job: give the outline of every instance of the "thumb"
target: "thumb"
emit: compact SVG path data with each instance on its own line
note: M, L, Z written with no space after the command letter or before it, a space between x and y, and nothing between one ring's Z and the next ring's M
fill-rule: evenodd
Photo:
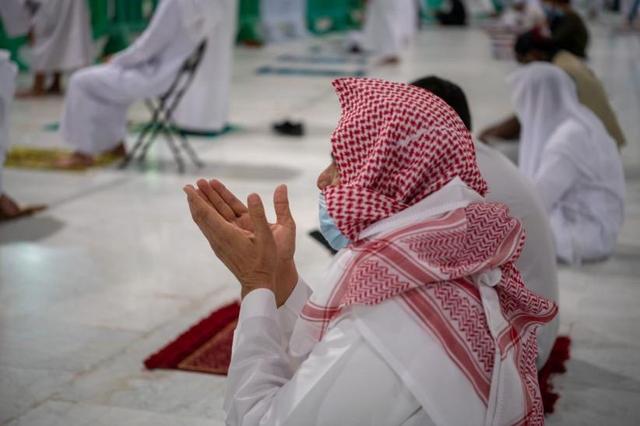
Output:
M272 238L271 230L266 217L264 206L261 199L257 194L253 193L248 196L247 202L250 218L253 224L256 236L262 238Z
M283 184L277 187L274 193L274 207L276 215L276 222L281 225L289 224L293 222L293 218L291 213L290 208L288 197L288 191L287 186Z

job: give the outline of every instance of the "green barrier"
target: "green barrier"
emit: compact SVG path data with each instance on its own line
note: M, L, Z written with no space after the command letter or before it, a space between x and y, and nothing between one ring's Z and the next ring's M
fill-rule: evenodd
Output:
M21 59L19 52L20 48L26 43L27 39L26 37L22 37L12 38L7 35L0 19L0 49L4 49L9 51L11 60L16 63L20 70L23 71L27 70L28 68L27 64Z
M363 0L307 0L307 19L308 27L312 33L321 34L333 31L341 31L358 26L362 18L363 4ZM261 33L260 0L239 0L238 32L237 37L238 41L253 42L259 42L263 41Z
M354 27L356 17L354 12L361 8L361 1L327 0L307 0L307 15L309 28L312 33L326 33L332 31L342 31Z
M260 26L260 8L259 4L260 0L239 0L238 17L237 40L247 42L262 42L263 38L261 34Z
M89 0L89 6L91 18L92 33L94 39L98 39L104 36L108 33L110 17L113 13L110 13L108 2L104 0Z

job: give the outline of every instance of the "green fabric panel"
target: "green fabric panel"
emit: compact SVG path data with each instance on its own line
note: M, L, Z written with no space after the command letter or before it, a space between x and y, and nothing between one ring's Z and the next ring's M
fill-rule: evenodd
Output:
M315 33L324 33L332 31L339 31L348 29L354 26L352 11L359 7L358 2L341 0L307 0L307 14L309 29Z
M237 33L237 40L242 41L260 42L263 41L260 29L260 11L259 0L239 0L239 11Z
M10 38L6 33L2 24L2 22L0 19L0 49L4 49L10 51L11 60L15 62L18 66L21 71L27 70L28 68L27 64L22 60L19 54L20 48L27 42L27 38L23 36L22 37Z

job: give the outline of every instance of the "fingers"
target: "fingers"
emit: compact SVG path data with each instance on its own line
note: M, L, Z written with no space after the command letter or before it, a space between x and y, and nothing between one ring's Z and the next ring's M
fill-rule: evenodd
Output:
M187 184L183 189L186 194L192 217L194 221L205 235L211 244L217 244L219 240L229 237L229 233L228 224L221 215L206 202L204 196L199 193L193 186Z
M205 196L207 201L216 209L218 213L224 217L227 221L233 221L236 217L235 213L231 208L211 186L207 181L203 179L199 179L197 182L197 186L201 193Z
M283 184L278 186L275 190L274 195L274 207L276 215L276 222L281 225L293 223L293 218L291 213L290 208L288 197L288 191L287 186Z
M273 238L270 226L267 220L263 203L258 195L254 193L249 195L247 201L248 209L250 217L254 226L256 236L263 238Z
M237 216L247 213L247 207L230 191L225 187L223 183L216 179L214 179L209 182L211 186L233 211Z

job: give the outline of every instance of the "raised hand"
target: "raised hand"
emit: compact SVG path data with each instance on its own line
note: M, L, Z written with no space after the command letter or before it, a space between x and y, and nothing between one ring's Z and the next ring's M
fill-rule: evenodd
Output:
M282 305L287 299L290 293L297 283L298 277L294 262L296 226L290 210L286 185L279 185L274 192L274 206L276 214L276 222L269 225L275 242L277 263L276 274L276 285L274 289L278 306ZM212 207L225 221L250 234L254 232L254 224L250 217L249 210L241 201L218 180L207 181L201 178L197 183L198 190L195 192Z
M251 223L249 229L229 220L218 212L208 201L204 193L190 185L184 187L193 220L207 239L215 254L236 277L241 284L243 297L251 291L258 288L266 288L275 291L276 271L278 266L275 241L260 198L257 194L250 194L247 200L247 221Z

